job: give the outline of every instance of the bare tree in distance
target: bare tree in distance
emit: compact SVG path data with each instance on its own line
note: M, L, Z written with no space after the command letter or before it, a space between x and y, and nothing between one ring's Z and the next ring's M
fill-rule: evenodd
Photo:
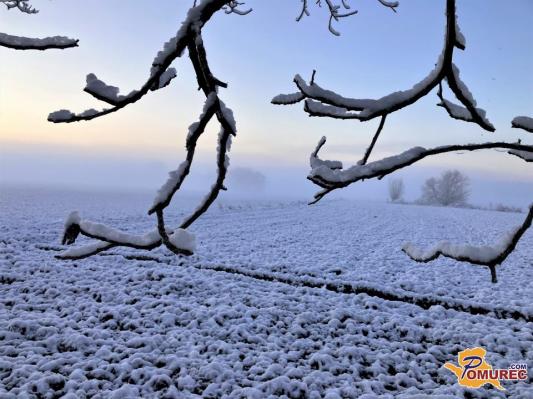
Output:
M469 187L470 182L468 177L457 170L449 170L443 172L439 178L435 178L433 177L426 180L422 188L422 197L420 202L426 204L446 206L461 206L466 205L470 194Z
M468 177L457 170L444 171L439 180L439 186L438 184L441 205L446 206L453 206L464 205L466 204L470 194L469 188L470 182Z
M378 118L379 124L361 160L356 164L346 169L340 161L320 159L318 154L326 142L326 138L322 137L310 157L311 170L307 178L322 188L315 196L311 204L318 202L332 191L343 188L360 181L375 178L380 179L396 171L431 156L461 151L473 151L495 149L506 150L508 154L518 157L527 162L533 162L533 146L522 144L520 139L513 143L497 141L474 144L454 144L434 148L414 147L394 156L369 162L371 154L384 128L388 115L410 106L435 90L440 101L437 105L443 108L451 118L475 124L486 131L493 133L496 129L487 117L485 110L479 108L472 94L460 76L460 70L454 62L454 56L457 50L466 50L466 40L460 29L456 12L456 0L446 0L444 44L442 51L435 64L435 68L423 79L409 89L392 93L376 99L371 99L364 97L347 97L322 87L316 83L316 72L314 69L309 83L298 74L293 79L297 89L294 93L278 95L271 100L274 105L290 105L303 102L305 112L312 117L324 117L365 122ZM424 262L433 260L440 256L447 256L457 260L485 266L491 270L492 282L496 282L496 265L501 264L516 247L518 242L531 224L532 205L530 212L522 224L505 237L489 251L485 251L486 247L474 248L470 246L455 245L451 251L449 246L435 249L425 253L408 244L402 249L415 261ZM521 129L527 132L533 132L533 118L525 116L516 116L511 123L512 127ZM444 97L444 84L446 84L460 104L450 101ZM431 182L433 189L437 187L436 182Z
M400 201L403 197L404 191L404 184L403 179L399 178L393 178L388 180L388 188L389 200L392 202L396 202Z
M0 33L0 47L4 47L17 50L39 50L60 49L64 49L78 46L78 40L69 38L64 36L57 36L41 38L31 38ZM29 0L0 0L0 4L4 4L7 8L7 10L15 9L26 14L37 14L39 11L29 4Z
M422 194L419 202L423 204L438 204L438 199L439 195L438 190L438 182L435 176L427 179L424 183L422 187Z

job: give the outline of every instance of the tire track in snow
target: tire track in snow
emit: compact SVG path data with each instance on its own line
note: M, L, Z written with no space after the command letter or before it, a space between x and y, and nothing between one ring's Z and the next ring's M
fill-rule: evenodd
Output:
M340 281L334 282L316 278L296 278L286 274L261 272L235 267L230 267L222 265L208 265L204 266L196 264L190 265L199 270L205 270L237 275L263 281L280 283L300 288L324 289L328 291L340 294L355 295L363 294L389 301L409 303L426 310L433 306L441 306L446 309L477 315L492 317L498 319L506 319L523 320L527 322L533 322L533 315L524 313L517 309L508 309L499 307L489 308L477 304L421 295L408 295L385 290L375 287L349 283ZM110 253L102 256L121 256L129 260L150 261L172 265L174 264L156 257L143 255L141 256Z

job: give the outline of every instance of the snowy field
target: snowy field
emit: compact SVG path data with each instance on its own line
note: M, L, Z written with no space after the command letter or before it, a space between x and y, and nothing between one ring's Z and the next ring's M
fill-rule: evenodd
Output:
M516 251L498 271L499 284L491 285L489 270L445 259L424 265L413 263L399 250L406 240L425 247L441 240L492 244L503 233L521 222L524 215L493 212L336 200L309 207L303 202L221 200L191 228L198 240L197 254L189 258L179 258L160 248L152 252L118 249L81 261L58 261L53 258L62 248L59 244L64 219L69 211L77 209L85 218L140 233L153 229L153 219L146 215L152 196L0 189L0 397L78 398L222 398L397 398L476 398L499 397L532 398L533 336L533 234L528 232ZM505 393L492 388L469 390L458 387L454 374L443 368L444 362L456 362L457 351L483 345L494 368L507 368L511 362L528 362L530 381L518 383L504 382ZM169 224L195 204L190 201L179 202L170 211Z

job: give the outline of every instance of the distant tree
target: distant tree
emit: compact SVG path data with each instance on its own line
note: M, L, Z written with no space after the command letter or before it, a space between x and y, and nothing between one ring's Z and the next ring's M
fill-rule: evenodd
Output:
M438 183L436 178L432 177L432 178L427 179L422 187L422 196L419 202L426 204L438 204L438 192L437 183Z
M469 179L467 176L456 170L451 170L443 173L438 183L439 200L443 206L464 205L467 201L470 195L469 188Z
M389 198L391 202L396 202L402 199L403 198L404 190L404 184L403 179L399 178L394 178L396 179L390 179L388 183L388 188Z
M432 204L446 206L458 206L466 204L470 193L468 188L469 186L469 178L457 170L450 170L442 173L441 178L431 178L427 179L422 188L422 194L421 203Z

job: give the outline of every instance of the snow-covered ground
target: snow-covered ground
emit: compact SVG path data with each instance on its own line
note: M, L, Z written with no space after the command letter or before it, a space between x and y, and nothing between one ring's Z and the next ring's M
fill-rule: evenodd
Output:
M532 380L519 383L504 382L505 393L492 388L469 390L457 386L454 374L443 368L444 362L455 362L458 351L475 346L487 348L487 360L496 368L506 368L511 362L526 362L533 368L533 234L529 231L514 253L498 271L499 284L491 284L489 270L444 259L426 265L413 263L400 250L406 240L425 247L442 240L488 245L498 240L501 234L520 223L524 215L506 213L336 200L309 207L303 202L221 200L190 229L197 235L197 254L189 258L179 258L160 248L152 252L118 249L76 262L55 260L65 216L76 208L84 217L138 233L153 229L154 219L145 215L153 199L149 196L29 190L0 188L0 397L134 398L169 397L293 398L456 397L533 397ZM170 212L169 222L195 205L190 201L180 201Z

